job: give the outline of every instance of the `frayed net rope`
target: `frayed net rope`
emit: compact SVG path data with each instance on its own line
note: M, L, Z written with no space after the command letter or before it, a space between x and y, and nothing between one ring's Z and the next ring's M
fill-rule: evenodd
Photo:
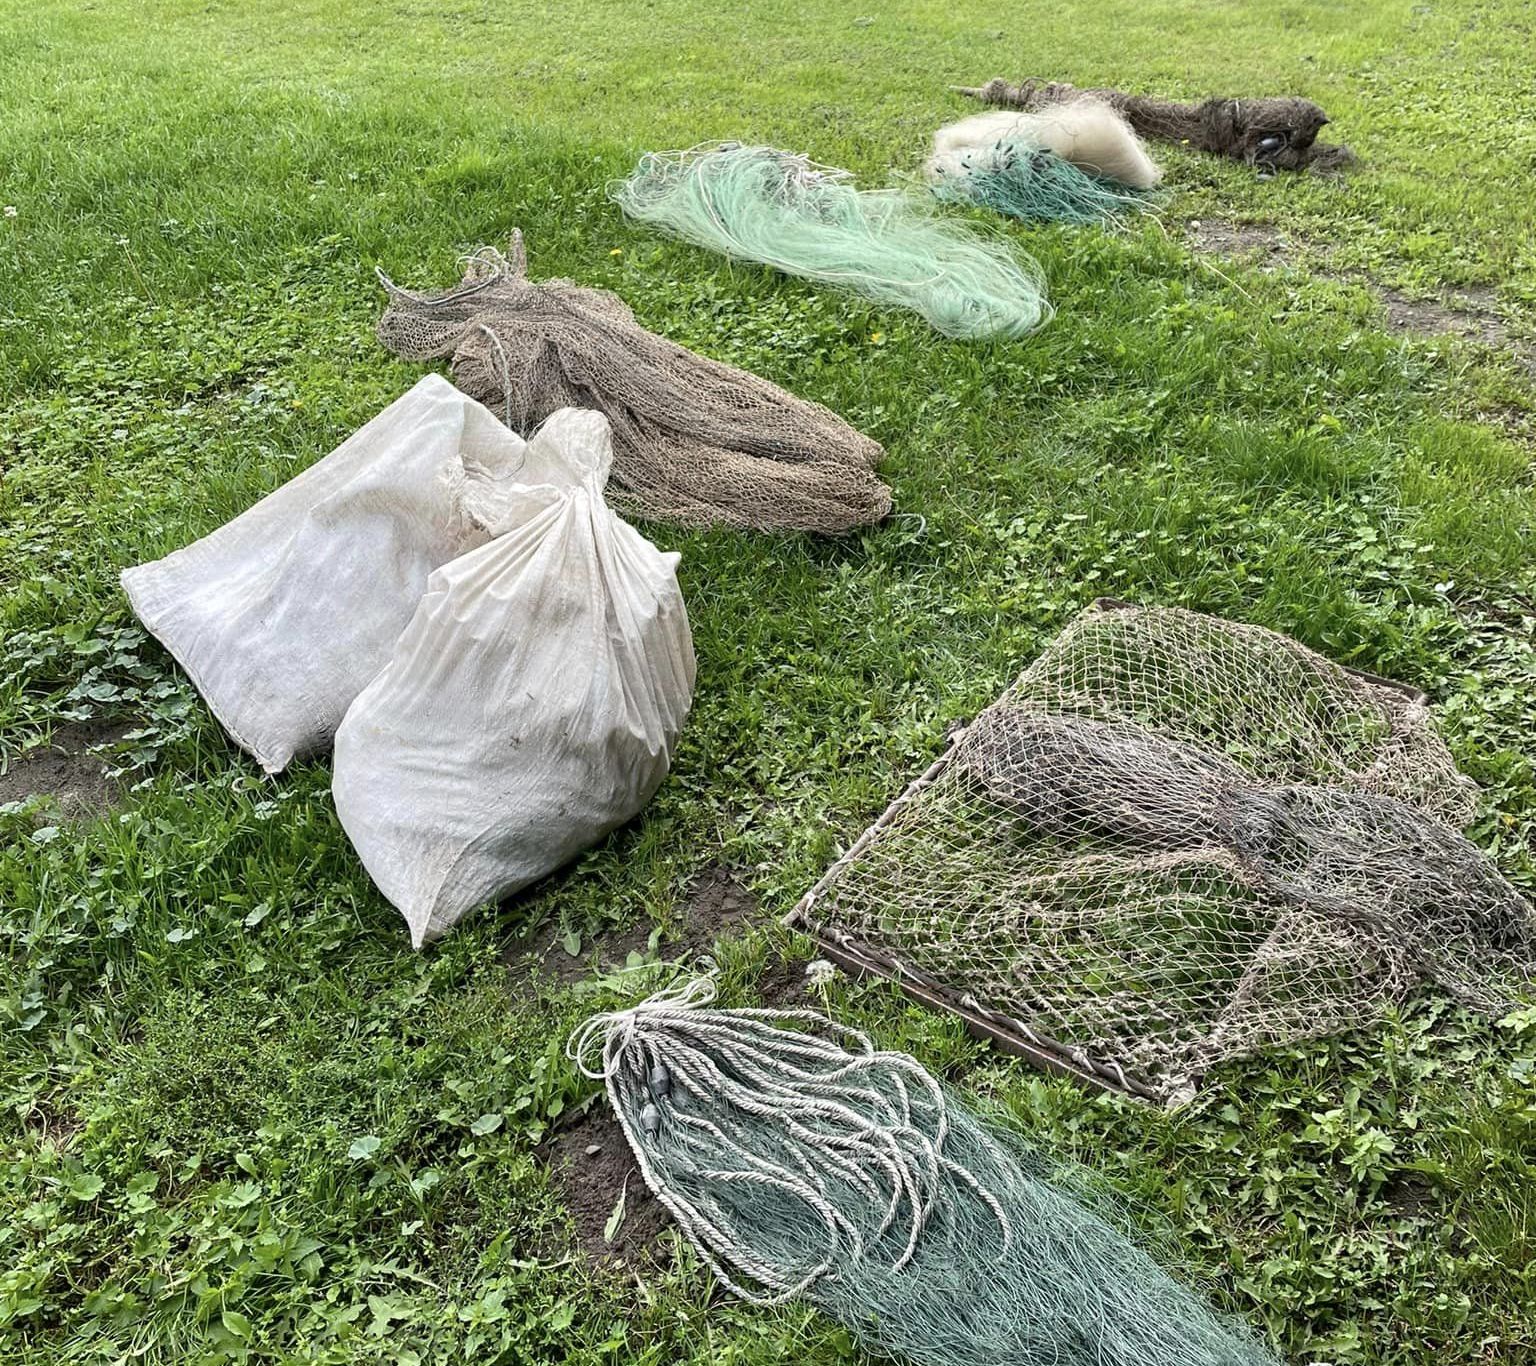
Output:
M746 1300L768 1305L794 1298L850 1260L883 1255L895 1271L909 1265L941 1192L944 1173L968 1184L999 1222L1005 1249L1012 1240L1008 1220L998 1200L944 1156L948 1123L946 1097L936 1081L909 1055L877 1051L868 1036L808 1010L704 1010L716 997L715 981L702 976L657 993L633 1008L594 1016L572 1038L568 1053L586 1077L603 1081L647 1185L665 1205L724 1285ZM754 1252L752 1235L717 1200L693 1197L666 1180L664 1169L694 1159L704 1180L772 1189L809 1210L820 1237L804 1245L808 1262L788 1267ZM863 1196L863 1210L844 1210L850 1188ZM728 1267L743 1273L761 1289L747 1287ZM668 1150L658 1162L654 1149L664 1140ZM809 1030L785 1030L790 1021ZM763 1127L777 1132L764 1142Z
M568 1053L587 1077L602 1081L645 1181L722 1284L751 1303L775 1304L803 1296L873 1349L929 1366L1273 1366L1273 1357L1241 1329L1218 1319L1074 1190L1073 1178L980 1121L912 1057L876 1049L868 1036L809 1010L717 1009L713 980L702 977L657 993L636 1006L595 1016L572 1036Z

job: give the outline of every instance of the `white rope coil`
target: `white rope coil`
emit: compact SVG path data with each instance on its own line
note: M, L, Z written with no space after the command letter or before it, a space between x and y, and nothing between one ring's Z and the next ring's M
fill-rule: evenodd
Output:
M793 1298L824 1277L843 1275L866 1258L895 1273L910 1264L934 1211L955 1182L977 1196L1000 1226L1005 1251L1013 1234L1000 1200L944 1154L950 1123L946 1097L938 1082L909 1055L877 1050L867 1035L810 1010L710 1009L717 993L713 978L700 977L672 985L632 1007L594 1016L572 1035L567 1053L585 1076L602 1081L644 1179L725 1287L751 1303L774 1304ZM761 1199L807 1226L792 1258L765 1257L741 1216L746 1198Z

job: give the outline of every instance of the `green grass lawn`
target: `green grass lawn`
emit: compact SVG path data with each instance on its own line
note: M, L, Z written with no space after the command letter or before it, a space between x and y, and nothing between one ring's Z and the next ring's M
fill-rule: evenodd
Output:
M8 761L64 725L130 722L123 796L99 820L0 806L0 1359L8 1362L839 1362L855 1355L841 1331L804 1310L754 1311L720 1298L688 1254L637 1278L584 1260L546 1163L551 1127L590 1094L562 1054L567 1028L625 988L610 975L536 990L502 967L507 940L535 927L595 956L607 931L680 926L695 879L724 864L760 899L760 928L720 948L727 997L742 1002L794 941L772 926L835 855L1076 609L1098 594L1185 605L1275 626L1345 662L1427 688L1459 761L1487 792L1475 835L1525 887L1536 888L1536 585L1530 388L1509 355L1386 333L1371 281L1417 296L1477 288L1519 339L1536 301L1536 98L1529 74L1536 19L1520 0L1345 0L1326 6L1123 0L1048 5L636 2L1 2L0 245L0 756ZM450 282L458 253L526 230L534 272L617 289L657 331L827 403L885 443L898 517L847 542L646 528L677 550L700 662L697 701L671 777L641 819L528 897L477 915L421 956L355 861L334 816L324 761L268 781L228 743L164 653L135 628L116 573L204 534L326 452L420 376L377 346L375 265L417 287ZM1429 994L1380 1028L1222 1069L1194 1105L1170 1116L1047 1081L882 987L838 980L831 1006L1002 1107L1022 1130L1122 1186L1174 1258L1299 1362L1522 1363L1536 1347L1536 1009L1489 1024ZM1045 265L1058 318L1022 344L947 343L916 319L722 261L625 225L603 190L642 150L728 136L788 144L875 182L916 166L928 131L969 108L946 88L1003 73L1189 94L1301 92L1321 102L1365 160L1347 179L1274 178L1171 150L1169 213L1121 232L1002 228ZM1183 241L1187 218L1277 223L1298 246L1280 271L1198 259Z

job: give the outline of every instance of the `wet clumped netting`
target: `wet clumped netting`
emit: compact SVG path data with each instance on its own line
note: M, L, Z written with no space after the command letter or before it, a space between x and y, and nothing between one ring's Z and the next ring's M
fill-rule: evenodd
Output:
M889 975L1043 1061L1160 1102L1186 1100L1209 1068L1261 1048L1362 1026L1425 980L1491 1014L1531 996L1536 911L1462 831L1475 812L1477 795L1434 730L1423 697L1407 688L1342 668L1279 633L1180 610L1101 604L1082 613L835 865L790 918L863 966Z

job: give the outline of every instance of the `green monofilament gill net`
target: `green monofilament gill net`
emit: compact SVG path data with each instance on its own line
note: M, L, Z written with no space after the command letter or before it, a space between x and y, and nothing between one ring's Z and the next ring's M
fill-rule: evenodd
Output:
M754 1303L777 1303L798 1297L815 1305L875 1350L927 1366L1273 1366L1272 1356L1239 1326L1223 1322L1073 1191L1073 1178L958 1104L920 1064L905 1054L876 1051L868 1037L807 1010L713 1009L714 982L706 978L658 994L634 1008L593 1017L572 1040L571 1052L587 1075L601 1079L644 1179L724 1286Z
M1186 1098L1207 1068L1261 1048L1366 1024L1424 980L1494 1014L1529 996L1536 950L1536 912L1481 851L1458 833L1474 813L1476 790L1459 774L1417 694L1346 670L1276 633L1175 609L1105 607L1081 614L828 875L803 904L799 924L1110 1082L1164 1101Z
M724 144L684 151L646 154L630 177L612 187L611 194L627 215L696 245L919 312L937 331L954 338L1015 338L1027 334L1051 316L1037 263L979 235L973 226L939 216L925 196L902 189L858 190L847 173L774 148Z
M1026 222L1043 221L1080 225L1107 222L1126 214L1152 211L1158 203L1156 196L1104 177L1088 174L1050 151L1004 141L992 147L976 149L957 161L947 158L930 171L930 185L935 196L945 201L974 204Z

